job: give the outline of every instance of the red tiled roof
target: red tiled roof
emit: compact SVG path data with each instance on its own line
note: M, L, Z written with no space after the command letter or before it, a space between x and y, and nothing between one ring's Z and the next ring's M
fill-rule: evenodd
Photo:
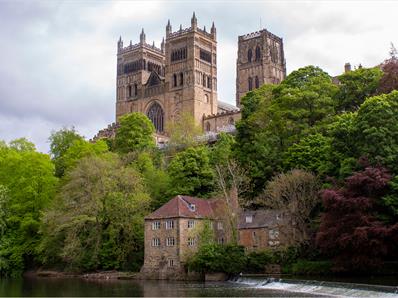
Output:
M149 215L144 218L147 219L173 218L179 217L194 218L213 218L215 215L213 208L215 204L216 200L206 200L193 197L178 195L159 208ZM190 204L195 206L195 208L190 208Z

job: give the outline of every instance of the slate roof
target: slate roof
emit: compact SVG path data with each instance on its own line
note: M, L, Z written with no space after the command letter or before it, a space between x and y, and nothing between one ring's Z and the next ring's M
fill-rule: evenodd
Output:
M225 112L239 111L239 108L231 104L225 102L219 101L218 102L218 113Z
M218 217L224 211L223 204L220 200L206 200L188 196L178 195L159 208L149 215L144 218L147 219L152 219L175 218L181 217L186 218L214 218ZM194 204L195 208L189 207Z
M271 228L279 225L287 220L287 216L279 210L246 210L240 214L238 224L238 229L266 228ZM252 216L252 222L246 222L246 216Z

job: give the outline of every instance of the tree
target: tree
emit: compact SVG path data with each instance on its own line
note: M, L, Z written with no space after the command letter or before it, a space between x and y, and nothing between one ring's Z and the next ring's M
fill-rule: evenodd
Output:
M303 244L309 240L309 226L311 219L311 215L316 206L320 203L319 192L320 188L320 184L316 176L303 170L292 170L285 174L283 173L273 178L267 185L262 195L259 196L255 201L256 205L284 211L289 215L295 224L293 236L293 242L296 244Z
M210 165L208 149L205 147L190 147L184 151L177 153L171 161L167 170L171 180L172 190L172 194L175 195L180 194L196 196L208 196L213 190L214 178L214 174Z
M382 163L394 173L398 173L398 90L393 92L369 98L363 103L358 111L355 121L356 147L359 155L366 155L373 164Z
M318 133L316 133L303 138L297 143L289 147L284 157L284 164L287 169L301 169L317 173L318 174L324 174L329 173L334 166L331 161L331 147L332 139L324 136Z
M99 140L94 143L90 142L81 139L74 141L63 155L62 158L64 170L64 173L72 169L78 162L82 158L87 156L100 155L108 152L108 147L106 141L102 140Z
M378 67L373 68L360 68L356 70L347 72L343 74L338 77L340 83L338 92L336 95L338 102L338 111L356 111L365 100L367 98L376 94L376 92L379 87L379 83L383 73Z
M153 134L155 131L154 125L146 115L137 112L124 115L125 116L120 117L120 125L116 133L115 140L115 151L122 153L126 153L137 150L139 151L156 147L155 146L155 142L153 136Z
M378 92L380 94L385 94L389 93L394 90L398 90L398 62L397 51L394 46L395 45L391 44L390 58L384 61L384 62L381 66L383 73L383 75L380 81Z
M150 199L145 192L140 175L132 167L125 167L116 155L109 153L102 156L89 156L82 159L72 171L68 173L67 182L63 186L54 204L46 211L41 228L43 239L40 246L43 263L50 265L58 262L76 270L113 269L124 269L137 270L142 262L144 224L143 217L149 211Z
M195 119L191 114L187 113L182 113L180 117L173 122L170 123L166 129L169 133L169 143L168 143L171 148L180 147L188 147L192 146L198 142L198 137L203 133L201 127L197 125Z
M55 132L53 131L49 137L50 147L50 151L51 157L55 165L55 174L57 177L61 177L64 175L65 167L64 163L63 156L69 148L76 141L83 140L83 137L78 134L73 127L69 129L65 127L60 130Z
M31 143L20 139L7 146L0 147L0 185L2 185L1 194L1 220L2 234L0 238L0 275L7 275L16 276L20 275L25 268L34 265L36 255L36 247L39 240L38 230L40 223L40 215L44 208L49 205L53 198L57 185L57 179L54 175L54 166L48 155L36 152Z
M339 271L356 271L369 272L369 270L379 267L386 258L396 252L398 247L393 238L397 230L398 225L392 226L387 226L377 219L377 206L380 202L380 198L388 191L388 186L391 176L385 168L381 167L366 167L365 169L352 175L346 179L344 187L337 189L327 189L323 191L322 196L325 212L322 216L321 221L321 225L317 237L317 244L325 255L334 257L334 270Z

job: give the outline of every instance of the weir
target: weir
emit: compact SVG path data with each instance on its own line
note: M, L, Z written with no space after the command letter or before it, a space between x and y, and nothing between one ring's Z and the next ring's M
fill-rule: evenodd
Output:
M230 279L229 282L240 284L259 289L279 290L284 291L300 293L305 293L324 296L349 297L398 297L398 286L387 286L351 283L336 282L307 280L300 280L286 279L267 277L250 277L240 276L235 278Z

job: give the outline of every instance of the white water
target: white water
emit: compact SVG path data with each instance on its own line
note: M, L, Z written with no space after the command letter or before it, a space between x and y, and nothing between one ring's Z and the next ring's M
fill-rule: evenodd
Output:
M245 277L240 277L230 282L246 285L256 288L261 289L279 290L300 293L307 293L322 296L349 297L398 297L398 287L357 284L317 281L291 280L285 280L272 278L260 279Z

